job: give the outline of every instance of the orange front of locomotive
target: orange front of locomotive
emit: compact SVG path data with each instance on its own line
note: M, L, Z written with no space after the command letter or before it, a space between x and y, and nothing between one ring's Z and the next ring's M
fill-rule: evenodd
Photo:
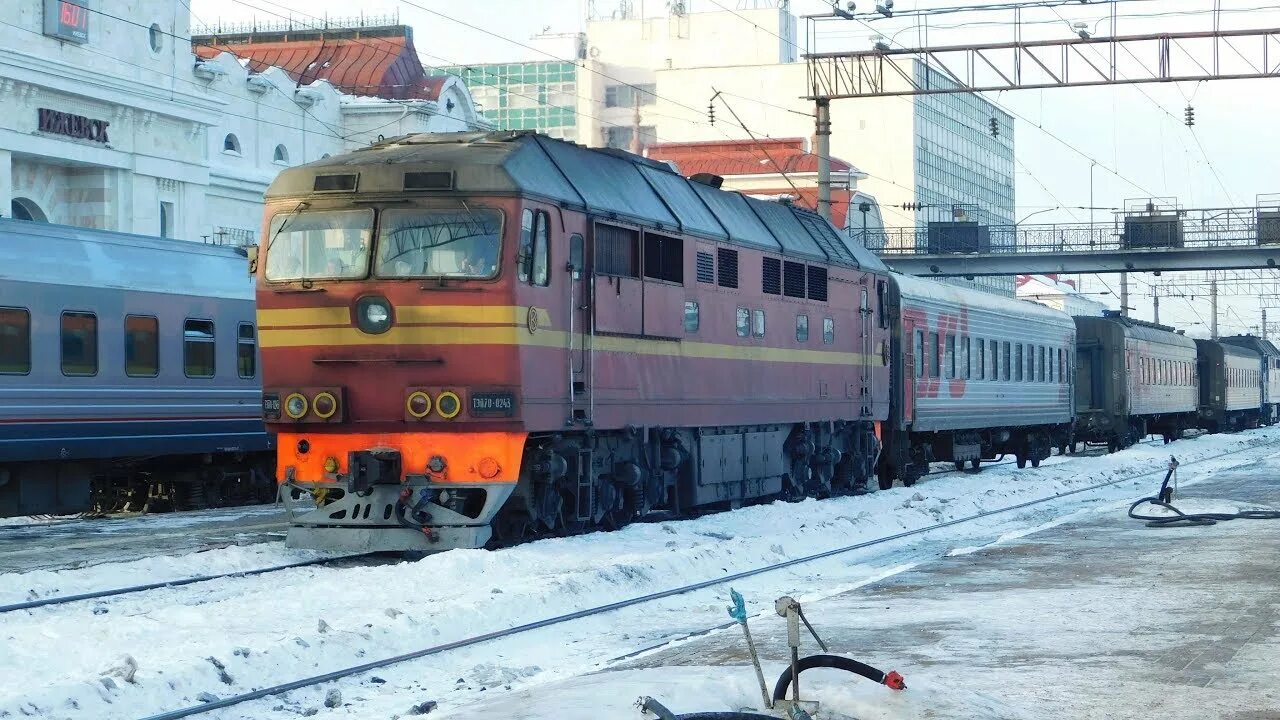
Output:
M522 418L518 332L526 331L530 310L515 306L514 265L520 230L518 206L512 199L448 198L410 202L358 202L329 196L270 201L258 263L258 310L264 378L263 409L269 431L277 433L280 494L291 514L290 546L355 551L481 547L489 540L491 521L515 488L527 435Z

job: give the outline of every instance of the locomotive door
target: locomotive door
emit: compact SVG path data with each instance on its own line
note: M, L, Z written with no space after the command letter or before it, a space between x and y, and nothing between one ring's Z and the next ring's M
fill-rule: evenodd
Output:
M574 422L589 420L590 415L590 347L593 337L591 302L591 288L586 279L588 275L584 236L575 232L569 239L569 260L566 267L568 274L568 313L569 339L568 364L569 398L569 421Z
M864 285L861 290L859 309L859 331L861 335L861 379L859 391L859 417L868 417L872 415L870 386L871 382L872 342L872 322L873 312L871 308L868 288ZM864 275L861 281L865 284L870 281L870 276Z

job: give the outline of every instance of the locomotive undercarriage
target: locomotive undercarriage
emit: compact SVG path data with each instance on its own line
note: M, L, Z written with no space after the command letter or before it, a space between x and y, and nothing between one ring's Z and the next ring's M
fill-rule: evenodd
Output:
M823 422L802 424L700 428L645 428L547 435L530 438L516 491L494 521L494 540L504 543L546 535L564 535L601 529L612 530L644 517L682 517L776 499L794 500L864 491L874 468L879 446L870 423Z

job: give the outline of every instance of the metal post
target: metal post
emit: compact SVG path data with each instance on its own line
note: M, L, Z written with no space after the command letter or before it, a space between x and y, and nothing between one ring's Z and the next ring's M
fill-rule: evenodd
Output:
M1261 339L1265 342L1267 339L1268 334L1267 327L1267 312L1265 307L1261 309Z
M1120 280L1120 305L1121 317L1129 318L1129 305L1128 282L1127 273L1122 272Z
M1153 286L1152 290L1153 294L1153 323L1159 324L1160 320L1159 315L1159 301L1158 286Z
M1218 340L1218 295L1217 280L1213 279L1210 283L1211 311L1211 340Z
M816 126L815 130L818 160L818 189L817 210L820 215L828 220L832 220L831 195L830 128L830 105L828 100L820 99L816 101Z

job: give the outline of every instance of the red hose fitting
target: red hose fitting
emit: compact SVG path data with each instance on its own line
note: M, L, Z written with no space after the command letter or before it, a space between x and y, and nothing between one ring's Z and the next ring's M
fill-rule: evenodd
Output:
M906 688L905 681L902 675L895 670L887 673L884 678L883 683L892 690L905 690Z

